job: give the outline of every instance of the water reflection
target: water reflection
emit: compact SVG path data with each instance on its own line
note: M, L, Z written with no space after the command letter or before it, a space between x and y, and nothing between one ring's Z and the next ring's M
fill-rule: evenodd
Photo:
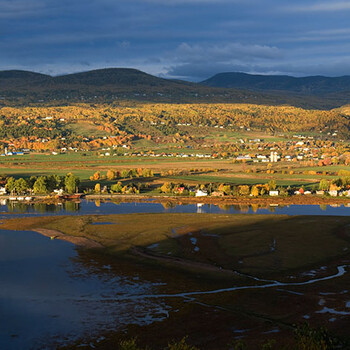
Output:
M240 213L249 214L273 214L296 215L336 215L345 216L350 215L350 205L284 205L256 205L238 204L232 205L222 204L218 205L210 204L192 204L170 201L166 201L161 203L149 202L131 202L109 201L91 201L83 200L81 201L66 201L62 203L52 203L34 202L30 203L18 202L5 202L5 204L0 206L0 211L6 213L26 216L31 215L45 215L108 214L147 213L158 213L162 212L177 213L225 213L236 214ZM10 214L5 217L11 217Z
M325 204L320 204L320 206L319 206L322 211L326 211L327 209L327 205Z
M80 210L80 202L72 201L66 201L64 204L65 211L70 213L79 212Z
M59 344L87 336L93 336L101 331L115 330L126 324L148 324L154 321L163 319L167 316L168 308L163 302L142 298L147 294L157 292L152 282L142 280L133 273L126 274L121 271L114 271L111 265L104 264L86 255L81 257L70 243L49 239L33 232L0 230L0 333L0 349L54 348L55 339L59 339Z

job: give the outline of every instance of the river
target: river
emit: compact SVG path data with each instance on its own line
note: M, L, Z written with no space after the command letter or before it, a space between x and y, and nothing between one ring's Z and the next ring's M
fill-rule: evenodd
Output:
M4 205L0 205L0 219L16 216L15 217L37 215L76 215L99 214L107 215L112 214L145 213L209 213L238 214L242 213L247 214L266 214L301 215L321 215L350 216L350 205L299 205L277 206L272 205L264 207L251 206L245 205L225 205L203 204L182 204L168 203L144 202L120 202L120 203L108 201L103 202L83 200L79 202L68 201L59 205L40 203L39 202L30 204L19 202L8 202Z
M206 293L210 294L255 287L251 285L216 290L204 291L198 293L185 291L175 295L159 293L157 284L134 274L117 274L108 266L92 260L87 264L82 263L79 254L73 245L65 241L53 240L30 231L15 231L0 230L0 348L9 350L34 348L47 349L66 344L78 339L94 336L98 337L101 331L115 330L128 324L148 324L167 317L169 307L166 303L167 297L189 297ZM91 202L84 200L79 203L67 202L57 206L39 203L28 205L20 203L11 203L0 206L0 219L37 215L75 215L98 214L155 213L227 213L307 215L350 215L350 208L346 206L334 207L330 206L322 207L314 205L258 208L234 206L200 205L196 204L167 206L159 203L133 203ZM269 281L263 286L259 280L256 288L268 288L287 284L281 284L277 281ZM340 266L337 273L328 278L336 278L345 273L348 267ZM318 283L314 278L313 283Z

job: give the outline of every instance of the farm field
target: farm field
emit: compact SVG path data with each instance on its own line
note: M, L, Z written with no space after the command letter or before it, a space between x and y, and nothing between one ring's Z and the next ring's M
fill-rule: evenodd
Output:
M350 170L350 166L336 165L320 167L308 166L286 162L280 162L268 167L264 164L234 163L228 159L206 159L155 157L126 157L122 156L110 157L100 157L91 153L74 152L60 155L40 154L33 154L14 157L0 157L0 175L28 178L32 176L51 175L58 175L62 176L70 172L81 178L82 188L93 185L89 178L96 172L106 174L108 170L121 171L125 169L151 169L155 176L151 178L118 179L122 182L139 181L149 183L151 187L166 181L177 183L185 182L190 184L221 183L240 185L246 185L263 184L275 179L277 186L303 186L308 189L318 184L321 179L331 180L336 178L339 170ZM101 178L98 182L102 185L110 185L116 182ZM169 171L178 172L186 172L189 174L169 175ZM274 174L268 174L266 170L274 170Z

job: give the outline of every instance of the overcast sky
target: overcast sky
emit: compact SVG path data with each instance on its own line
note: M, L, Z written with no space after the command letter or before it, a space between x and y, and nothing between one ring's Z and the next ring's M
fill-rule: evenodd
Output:
M157 75L198 81L207 78L216 73L228 71L269 74L287 74L296 76L317 75L336 76L350 74L350 1L276 0L0 0L0 70L11 69L21 69L37 71L54 75L107 67L132 67Z

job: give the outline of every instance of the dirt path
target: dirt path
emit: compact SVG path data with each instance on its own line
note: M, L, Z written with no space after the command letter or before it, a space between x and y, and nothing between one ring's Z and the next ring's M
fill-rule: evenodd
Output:
M35 228L34 231L51 238L64 240L72 243L78 246L90 249L93 248L102 248L105 247L101 244L93 240L86 238L82 237L70 236L63 233L59 231L41 228Z

